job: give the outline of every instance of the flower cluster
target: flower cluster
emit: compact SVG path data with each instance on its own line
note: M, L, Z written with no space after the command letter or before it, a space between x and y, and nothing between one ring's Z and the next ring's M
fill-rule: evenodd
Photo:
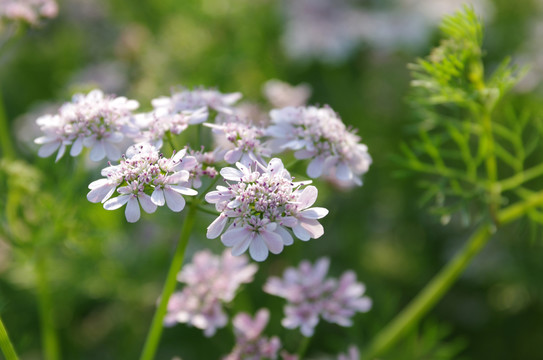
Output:
M140 206L148 213L153 213L157 207L166 204L172 211L179 212L185 207L185 201L182 195L197 196L196 191L187 187L190 175L189 171L197 165L195 157L185 156L186 150L184 149L176 153L170 158L165 158L152 145L145 143L131 146L121 161L119 165L111 165L101 171L106 178L94 181L89 186L90 191L87 195L88 200L95 203L102 202L106 210L115 210L126 204L125 216L128 222L136 222L140 217ZM111 198L116 189L120 196Z
M355 131L348 129L335 112L329 107L318 108L310 106L311 107L289 107L277 110L272 110L270 114L273 125L267 127L267 134L273 138L270 144L275 153L288 149L295 150L295 158L300 159L312 159L307 168L307 175L313 178L324 177L345 186L362 184L361 175L367 172L372 161L365 145L360 143L360 137L356 135Z
M302 334L308 337L312 336L320 317L329 322L338 324L342 326L348 326L352 324L351 317L357 312L366 312L370 310L372 304L371 299L363 295L366 287L361 283L356 282L356 275L352 272L345 272L339 280L331 278L326 279L329 265L329 259L321 258L313 267L308 261L303 261L298 268L288 268L284 273L283 278L270 277L264 287L265 292L285 298L288 302L285 308L286 317L282 321L283 326L290 329L299 327Z
M254 162L264 163L262 156L267 157L271 156L271 152L266 146L261 143L261 139L264 135L264 130L257 126L241 121L236 116L228 116L230 121L219 124L206 123L203 125L212 128L213 133L218 137L222 137L217 141L219 146L225 148L224 159L227 163L232 164L239 162L247 166Z
M271 105L276 108L281 108L291 106L304 106L312 93L311 87L307 84L302 84L295 86L293 86L287 83L276 79L273 79L266 82L263 87L263 93Z
M189 180L191 187L196 188L200 188L202 184L201 177L208 177L211 179L215 179L219 173L213 165L218 161L217 156L217 151L208 152L204 152L204 147L199 151L189 149L188 153L197 160L197 165L189 171L190 175Z
M266 259L269 252L276 254L280 253L285 245L290 245L294 242L291 233L285 228L290 228L297 238L306 241L312 238L319 238L324 232L323 227L317 220L327 215L328 210L318 207L310 208L316 200L318 192L315 186L307 186L302 191L301 186L308 184L301 182L295 183L279 158L273 158L266 167L258 163L254 163L252 167L248 167L238 162L235 168L223 168L220 172L223 178L230 182L228 187L222 186L217 186L217 190L206 194L206 201L215 205L217 211L222 214L207 228L207 237L211 239L218 237L223 231L230 219L234 219L221 237L223 244L232 248L232 255L240 255L248 249L252 258L257 261L262 261Z
M0 3L0 19L5 18L14 21L22 21L36 26L39 22L40 18L53 18L57 16L58 12L58 4L53 0L2 0Z
M236 345L231 353L222 360L250 360L271 359L277 358L277 354L281 346L279 338L275 336L271 338L262 337L262 332L266 326L269 320L269 311L266 309L260 309L253 319L247 313L241 313L235 316L233 320L234 329L236 336Z
M174 92L171 97L161 97L153 100L152 103L156 110L166 113L174 114L186 111L193 111L203 109L209 110L210 108L218 112L229 114L233 112L232 107L242 96L241 93L232 93L224 94L216 90L204 89L197 89L193 90L183 90L178 92ZM207 113L204 119L204 121L207 120Z
M71 145L70 155L75 156L79 155L84 147L91 148L90 155L91 160L96 161L102 160L106 156L111 160L118 160L122 152L115 145L123 140L127 131L132 112L140 106L136 100L129 100L124 97L105 96L101 90L93 90L88 95L80 94L74 95L71 102L63 104L56 115L45 115L36 120L45 135L36 139L35 143L42 145L37 154L41 157L48 157L58 150L57 161L63 156L68 145Z
M219 258L206 250L198 252L194 255L192 264L186 265L178 276L178 280L186 285L182 291L175 293L170 297L168 305L168 313L164 320L166 325L173 325L177 323L188 323L203 330L206 336L212 336L218 328L224 327L229 319L222 309L222 303L227 303L233 300L237 290L241 284L251 282L257 270L256 264L248 264L247 257L233 257L227 249Z

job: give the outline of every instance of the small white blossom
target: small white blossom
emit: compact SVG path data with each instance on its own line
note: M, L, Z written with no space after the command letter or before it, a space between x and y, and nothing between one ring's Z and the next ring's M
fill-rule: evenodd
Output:
M371 299L364 295L365 287L362 283L356 282L356 275L352 272L345 272L339 280L331 278L326 278L330 261L326 258L322 258L312 267L309 262L303 261L298 268L287 268L284 273L283 278L270 277L264 287L264 291L286 299L285 313L286 317L282 321L282 325L289 329L300 328L301 333L308 337L312 336L320 317L329 322L348 327L352 324L351 318L357 312L368 312L372 305Z
M361 175L367 172L372 161L366 145L360 143L360 138L354 131L347 128L335 112L329 107L318 108L312 107L289 107L278 110L272 110L270 114L273 124L267 128L267 134L274 139L269 143L274 152L278 152L289 149L294 150L296 159L312 159L307 168L307 175L312 178L324 177L346 185L353 184L362 185Z
M189 179L189 171L197 165L196 159L189 156L185 157L186 149L179 151L170 158L164 158L151 144L138 144L130 147L119 165L112 165L102 170L102 175L107 177L93 182L89 185L90 192L86 195L88 200L95 203L102 202L106 210L115 210L126 204L125 216L128 222L136 222L140 217L140 206L148 213L153 213L158 206L167 205L172 211L179 212L185 207L185 201L182 195L192 196L197 195L196 191L186 186ZM120 195L114 198L110 197L115 193L115 188Z
M204 147L199 151L189 149L189 155L193 157L197 160L198 165L189 171L190 176L189 178L189 182L193 188L200 188L202 184L201 177L208 177L212 179L216 178L219 174L219 173L213 165L219 160L217 154L218 153L217 149L211 152L204 152Z
M212 191L205 195L206 201L213 204L221 214L207 229L207 237L211 239L215 238L222 234L221 240L225 246L232 247L232 255L239 255L248 250L252 258L257 261L262 261L266 259L269 252L276 254L280 253L285 245L291 245L293 241L292 235L286 228L291 228L295 236L304 241L319 237L325 232L318 220L327 215L328 209L317 207L311 207L316 200L318 192L314 186L300 187L309 184L301 182L295 183L279 158L273 158L266 167L258 163L248 167L240 163L236 163L237 169L228 167L221 170L222 177L229 182L228 187L218 185L216 191ZM229 222L231 223L223 234L224 229Z
M281 108L291 106L304 106L311 94L311 87L307 84L302 84L295 86L293 86L287 83L276 79L273 79L266 82L263 87L263 93L272 106L276 108Z
M90 155L91 160L96 161L102 160L106 156L111 160L118 160L121 153L116 145L124 139L123 133L128 125L132 112L140 105L134 100L129 100L124 97L105 96L101 90L93 90L88 95L80 94L74 95L71 102L64 104L56 115L46 115L37 119L37 123L45 135L36 139L35 143L42 145L37 154L41 157L48 157L58 150L56 162L64 155L67 146L71 144L70 155L75 156L79 155L84 147L91 148Z

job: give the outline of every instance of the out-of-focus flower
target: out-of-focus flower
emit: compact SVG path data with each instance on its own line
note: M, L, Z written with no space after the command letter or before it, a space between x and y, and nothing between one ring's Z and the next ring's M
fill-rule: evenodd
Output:
M26 22L32 25L38 25L40 18L53 18L57 16L58 12L58 4L53 0L0 0L0 19L3 18L13 21L21 21Z
M233 320L234 329L236 337L236 345L230 354L223 358L223 360L248 360L275 359L281 346L279 338L275 336L271 338L263 337L262 333L269 320L269 311L266 309L260 309L253 319L247 313L241 313L235 316Z
M351 318L357 312L366 312L370 310L372 304L371 299L364 295L365 287L362 283L356 282L356 275L352 272L345 272L339 280L331 278L325 278L327 274L330 260L322 257L313 267L308 261L303 261L298 268L287 268L284 273L283 278L270 277L264 287L264 291L286 299L285 313L286 317L282 321L283 326L290 329L299 328L302 334L308 337L312 336L320 317L329 322L338 324L342 326L348 326L352 324Z
M345 354L339 354L337 360L359 360L360 358L360 354L358 348L355 346L350 346L347 353Z
M240 255L249 249L250 256L257 261L264 261L267 257L269 252L276 254L280 253L285 245L290 245L294 242L291 234L285 228L291 228L295 236L304 241L319 237L325 232L318 220L327 215L328 209L317 207L311 207L316 200L318 193L317 188L313 186L307 186L302 191L301 187L310 182L293 182L289 173L284 167L280 159L273 158L266 167L258 163L248 167L238 162L235 168L223 168L220 172L223 178L229 182L229 187L217 186L217 190L206 194L206 201L215 205L217 211L221 212L220 216L207 228L207 237L211 239L218 237L223 231L230 219L234 219L221 237L223 244L232 248L232 255Z
M164 320L166 326L170 326L176 323L188 323L204 331L205 336L212 336L218 328L224 327L229 319L222 309L222 304L232 301L238 289L242 284L251 282L257 270L256 264L248 264L247 256L233 257L228 249L219 257L206 250L194 254L193 263L185 266L177 277L179 281L186 284L183 290L172 295L168 304L168 312Z
M129 148L125 157L121 160L119 165L111 165L100 172L107 178L94 181L89 186L90 191L87 195L87 199L94 203L103 202L105 210L115 210L126 204L125 216L128 222L136 222L140 217L140 206L148 213L153 213L158 206L167 205L172 211L179 212L185 207L185 201L182 195L192 196L197 195L196 191L187 187L189 178L189 171L197 165L195 157L185 156L186 150L184 149L176 153L170 158L164 158L151 144L136 144ZM116 190L121 195L111 198Z
M295 86L293 86L287 83L276 79L273 79L266 82L263 87L263 93L271 105L276 108L281 108L291 106L297 107L306 105L307 101L311 95L311 87L307 84L302 84Z
M121 152L115 145L122 141L132 113L140 104L134 100L129 100L124 97L105 96L101 90L93 90L88 95L80 94L74 95L71 102L63 104L56 115L46 115L35 120L45 135L36 139L35 143L42 145L38 152L39 157L48 157L58 150L56 162L65 154L67 146L71 145L70 155L75 156L79 155L84 147L91 148L90 155L91 160L96 161L102 160L106 156L111 160L119 159Z
M358 20L358 10L346 0L304 0L290 1L283 1L286 21L282 41L287 54L292 58L299 60L317 59L331 63L335 63L345 60L353 51L359 43Z
M367 146L361 143L356 131L347 128L335 112L329 107L318 108L312 107L289 107L278 110L272 110L270 114L273 124L267 128L267 134L273 138L269 145L275 153L288 149L295 150L294 156L298 159L312 159L307 168L307 175L313 178L324 177L347 185L351 184L362 185L361 175L368 171L372 159L367 150Z
M254 162L265 163L262 157L270 157L271 151L261 140L265 133L264 129L246 122L240 121L236 116L229 116L230 121L217 124L205 123L204 125L211 128L216 137L222 138L217 141L220 147L224 147L224 160L231 165L239 161L247 167Z

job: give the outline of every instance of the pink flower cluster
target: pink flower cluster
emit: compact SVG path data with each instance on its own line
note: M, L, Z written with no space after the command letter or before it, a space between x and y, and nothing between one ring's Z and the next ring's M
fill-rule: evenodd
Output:
M330 260L322 257L313 267L308 261L303 261L298 268L289 268L285 270L283 278L270 277L264 287L266 292L286 299L288 303L285 307L286 316L282 321L283 326L290 329L299 328L302 334L308 337L312 336L320 317L329 322L348 327L352 324L351 317L357 312L368 312L372 305L371 299L364 295L365 287L362 283L356 282L356 275L352 272L345 272L339 280L332 278L325 278L327 274Z
M58 12L58 4L53 0L2 0L0 3L0 18L5 18L14 21L22 21L36 26L39 22L40 18L53 18L57 16Z
M190 175L189 171L198 165L195 157L185 156L186 150L184 149L176 153L170 158L164 158L152 145L145 143L131 146L118 165L112 165L102 170L102 175L107 177L93 182L88 186L91 190L87 195L87 199L94 203L103 202L105 210L115 210L126 204L125 216L128 222L136 222L140 217L140 206L148 213L153 213L158 206L167 205L172 211L179 212L185 207L185 201L182 195L192 196L197 195L196 191L187 187ZM111 198L116 189L120 196Z
M329 107L318 108L312 106L308 107L288 107L270 112L271 119L273 124L267 128L267 134L274 139L269 143L274 153L289 149L295 151L294 155L298 159L312 159L307 168L307 175L312 178L324 177L345 186L356 185L362 185L361 175L367 172L372 161L366 145L360 143L360 137L356 135L355 131L348 129L335 112Z
M222 176L228 183L228 187L218 185L216 191L212 191L206 194L206 201L215 205L217 211L221 213L213 223L207 228L207 237L211 239L217 238L222 233L229 222L230 224L222 235L221 240L225 246L232 247L232 254L237 256L248 250L252 258L257 261L264 261L267 257L269 252L276 254L280 253L285 245L291 245L293 241L292 235L286 228L291 229L297 238L306 241L312 238L318 238L325 232L318 220L327 215L328 209L317 207L311 207L316 200L318 192L316 187L308 186L302 190L302 186L308 184L301 182L295 183L279 158L273 158L266 167L256 162L251 168L240 163L236 164L237 168L223 168L220 172Z
M166 325L172 326L176 323L187 323L203 330L206 336L212 336L218 328L224 327L229 320L222 308L222 304L232 301L240 285L252 281L258 267L254 264L248 264L247 257L233 257L227 249L221 256L216 256L206 250L199 252L194 255L192 264L186 265L178 275L178 280L186 285L182 291L173 294L170 298L168 305L168 312L164 320Z
M209 177L210 179L214 179L220 174L213 165L218 162L217 155L217 151L208 152L204 152L204 147L202 147L201 150L197 151L189 149L189 155L193 157L197 160L197 165L189 171L190 175L189 181L191 182L191 187L196 188L200 188L202 184L201 177Z
M230 354L223 358L223 360L250 360L273 359L277 358L277 354L281 346L281 343L278 337L266 338L261 335L269 320L269 311L266 309L260 309L253 319L247 313L241 313L235 316L233 320L234 329L236 337L236 345Z
M48 157L58 150L56 162L64 155L67 146L71 145L70 156L78 156L84 147L91 148L90 155L91 160L98 161L107 156L111 160L118 160L121 152L116 145L122 141L128 131L129 123L133 111L139 107L139 103L134 100L129 100L124 97L105 96L101 90L93 90L88 95L80 94L74 95L71 102L63 104L56 115L45 115L36 120L45 135L36 139L35 143L42 145L38 152L39 157Z

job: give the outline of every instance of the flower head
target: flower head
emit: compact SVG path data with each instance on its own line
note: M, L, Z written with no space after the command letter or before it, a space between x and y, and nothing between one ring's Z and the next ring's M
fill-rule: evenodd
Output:
M286 299L285 313L286 317L282 321L283 326L291 329L299 327L304 336L312 336L320 317L329 322L345 326L351 326L351 317L357 312L367 312L371 307L371 300L363 295L365 291L364 284L356 282L356 277L353 272L347 272L343 274L339 281L332 278L325 278L329 267L329 262L328 258L321 258L313 267L308 261L303 261L298 268L288 268L282 278L270 277L264 287L264 291Z
M218 151L216 150L209 152L204 152L203 146L202 149L198 151L189 149L189 155L193 157L197 160L197 165L189 171L190 176L189 181L192 187L196 188L200 188L202 184L201 177L208 177L212 179L216 178L220 174L213 165L219 160L217 155Z
M223 252L222 256L216 256L205 250L199 252L194 255L192 264L186 265L178 275L178 280L186 285L183 290L172 295L168 304L168 313L165 318L165 325L171 325L178 323L188 323L203 330L206 336L212 336L218 328L224 327L227 323L228 318L222 308L222 304L232 301L241 284L251 282L258 266L249 263L247 257L233 257L228 250Z
M140 206L148 213L153 213L158 206L166 205L173 211L178 212L184 209L185 201L182 195L197 196L196 191L186 186L189 179L189 171L197 165L196 158L185 156L186 150L184 149L176 153L170 158L164 158L152 145L145 143L131 146L121 161L119 165L111 165L101 171L106 178L94 181L89 186L90 191L87 195L88 200L95 203L102 202L106 210L115 210L126 204L125 214L128 222L136 222L140 216ZM111 198L116 189L120 196Z
M327 214L328 210L318 207L311 208L317 198L318 190L313 186L302 187L310 182L294 182L288 172L284 167L280 159L273 158L266 167L256 162L251 168L240 163L236 164L237 168L223 168L220 173L228 183L228 187L222 186L217 186L217 190L206 194L206 201L215 204L216 210L222 213L207 229L207 237L213 239L222 234L221 239L224 245L232 248L232 255L240 255L248 249L251 256L254 260L261 261L265 260L270 252L276 254L280 253L285 245L290 245L294 242L291 233L285 228L291 228L295 236L305 241L311 238L318 238L325 232L318 220ZM224 228L230 222L227 230L223 233Z
M270 359L275 359L281 346L279 338L275 336L269 339L261 335L269 320L269 311L266 309L260 309L253 319L249 314L243 313L237 314L233 320L234 329L236 337L236 345L231 353L222 360L259 360L263 358Z
M289 107L278 110L272 110L270 114L273 124L267 128L267 134L273 138L271 145L272 149L277 152L289 149L294 150L296 159L312 159L307 169L307 175L312 178L325 177L346 185L352 184L361 185L361 175L367 172L372 161L365 145L360 143L360 137L356 135L355 131L348 129L334 111L328 107L319 108L315 107Z
M123 133L128 125L132 113L139 105L137 101L121 97L105 96L101 90L93 90L88 95L80 94L74 95L71 102L64 104L56 115L45 115L36 120L45 135L36 139L35 143L42 145L37 154L41 157L48 157L58 150L56 161L63 156L68 145L71 145L70 155L75 156L79 155L84 147L91 148L90 155L91 160L96 161L102 160L106 156L111 160L118 160L121 153L116 144L124 139Z
M273 79L266 82L263 87L263 93L273 107L280 108L291 106L304 106L311 94L311 87L306 84L302 84L295 86L293 86L287 83L276 79Z
M0 3L0 19L4 18L15 21L23 21L28 23L31 25L38 25L40 18L53 18L57 16L58 12L58 4L53 0L2 0Z

